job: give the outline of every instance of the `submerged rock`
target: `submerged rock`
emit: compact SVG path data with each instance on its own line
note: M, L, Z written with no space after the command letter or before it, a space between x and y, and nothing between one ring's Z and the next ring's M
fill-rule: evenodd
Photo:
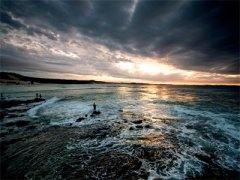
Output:
M0 111L0 119L4 119L4 118L6 114L5 112Z
M100 178L109 179L127 178L127 177L131 176L131 172L137 170L141 167L142 163L140 162L138 158L122 153L111 152L107 152L107 153L95 156L91 161L89 165L92 170L92 173L90 170L90 177L94 177L95 175Z
M143 127L147 128L151 128L151 125L148 124Z
M1 130L0 133L0 137L3 137L7 135L8 133L8 131L6 130Z
M132 127L130 127L129 130L134 130L134 128Z
M96 115L98 115L102 113L99 111L93 111L91 115L89 116L94 117Z
M34 179L57 179L61 178L66 179L97 178L104 179L114 179L126 177L126 178L130 176L132 172L140 168L141 164L138 158L124 153L118 152L113 149L99 149L93 146L85 145L88 141L97 142L101 143L101 140L106 137L117 136L115 135L121 132L116 127L103 124L97 124L93 125L85 125L81 128L77 127L70 127L52 126L40 129L34 133L30 131L26 131L18 135L17 138L12 138L1 143L1 147L4 147L4 152L2 157L2 175L3 179L11 179L14 177ZM82 145L75 148L72 148L75 143Z
M25 115L23 114L17 114L13 113L15 114L12 113L10 114L9 115L8 113L7 118L11 118L22 117Z
M135 120L137 121L132 121L132 123L136 124L140 124L144 121L140 120Z
M80 122L86 118L82 117L79 117L76 121L76 122Z
M26 100L1 100L0 103L1 108L8 108L21 105L23 104L27 105L28 104L39 102L45 101L45 99L41 98L34 98L36 99Z
M27 130L32 130L37 128L37 126L35 125L29 125L31 126L27 126L26 129Z
M26 126L31 122L27 120L17 120L19 121L14 121L6 123L5 126L9 127L10 126L14 126L21 127Z
M98 115L102 113L99 111L93 111L93 113L91 114Z
M99 154L91 154L91 159L87 154L83 154L79 152L79 154L73 155L68 163L64 163L57 171L57 175L56 176L62 179L137 179L138 174L135 171L139 170L141 166L141 161L137 158L133 156L124 153L109 151ZM140 172L139 174L145 174Z
M139 129L142 129L144 127L141 125L136 125L135 127Z
M187 174L190 177L205 179L239 179L240 175L240 172L239 172L235 170L226 169L220 166L219 165L219 164L215 162L214 157L208 155L200 154L195 154L196 157L200 160L206 163L204 163L204 164L202 173L196 176L197 175Z

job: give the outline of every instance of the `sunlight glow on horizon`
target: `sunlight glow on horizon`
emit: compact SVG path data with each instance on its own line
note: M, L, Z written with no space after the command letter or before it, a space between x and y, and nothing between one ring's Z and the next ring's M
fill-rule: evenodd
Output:
M116 62L116 66L121 69L121 70L126 71L130 73L141 73L147 75L156 75L161 73L165 75L171 74L171 71L175 69L173 67L168 65L162 64L155 62L127 62L121 61L117 63Z
M187 76L192 75L195 73L192 71L190 71L178 69L170 65L165 64L157 62L135 62L121 61L117 63L116 62L116 67L120 69L129 73L134 74L139 73L143 75L159 75L157 74L169 75L178 73L181 74L185 75Z

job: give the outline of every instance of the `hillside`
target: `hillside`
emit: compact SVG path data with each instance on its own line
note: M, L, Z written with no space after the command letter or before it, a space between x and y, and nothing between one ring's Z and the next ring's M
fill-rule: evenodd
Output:
M58 79L54 79L40 78L24 76L19 74L7 72L0 72L0 83L20 84L28 84L41 83L45 83L62 84L86 84L101 83L105 83L105 82L90 80L74 80Z

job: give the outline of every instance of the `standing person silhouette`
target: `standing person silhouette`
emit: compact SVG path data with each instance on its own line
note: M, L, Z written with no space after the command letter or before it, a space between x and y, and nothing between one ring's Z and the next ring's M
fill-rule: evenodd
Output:
M94 101L93 106L94 111L96 111L96 105Z

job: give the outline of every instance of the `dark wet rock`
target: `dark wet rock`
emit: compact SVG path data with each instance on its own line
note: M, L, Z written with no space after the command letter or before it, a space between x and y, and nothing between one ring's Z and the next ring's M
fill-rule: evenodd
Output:
M9 118L22 117L25 115L23 114L7 114L7 116L5 117Z
M191 138L183 137L185 138L181 141L190 147L193 147L195 145L195 141L194 143L193 140ZM180 139L180 138L179 137L179 139Z
M151 128L151 125L148 124L143 127L150 129L148 128Z
M204 162L209 164L211 161L212 161L210 156L209 155L199 154L195 154L196 157L200 160Z
M130 127L129 130L134 130L134 128L132 127Z
M144 121L140 120L135 120L137 121L132 121L132 123L136 124L140 124Z
M21 127L26 126L31 122L27 120L17 120L19 121L14 121L5 123L5 126L9 127L10 126L14 126Z
M29 125L31 126L27 126L26 129L27 130L32 130L37 128L37 126L35 125Z
M157 160L160 162L160 161L164 162L160 165L167 165L166 162L163 161L168 160L175 161L173 160L177 158L174 156L173 152L168 149L169 148L161 147L156 147L142 146L138 146L133 148L133 155L137 156L139 158L148 160L153 162ZM171 161L167 162L170 163L170 162Z
M10 179L19 175L19 177L26 177L32 179L77 179L88 178L113 179L129 177L131 173L140 168L141 164L138 158L122 153L114 151L104 152L99 152L99 150L92 148L87 148L79 147L76 149L68 149L67 146L76 143L85 142L91 139L100 139L104 136L116 136L116 133L121 133L116 127L112 127L102 124L98 124L96 125L86 125L81 128L77 127L70 127L50 126L43 129L34 134L35 133L27 132L20 135L18 139L5 140L1 145L4 144L4 153L2 157L3 173L2 175L3 179Z
M0 137L3 137L7 135L8 133L8 131L6 130L1 130L0 133Z
M5 176L14 176L14 174L18 174L19 171L26 175L28 171L41 171L38 173L44 173L47 167L43 166L47 164L50 168L54 163L50 165L43 161L51 160L51 158L61 158L62 153L66 153L66 149L67 141L70 141L70 137L77 137L78 135L74 132L72 128L65 130L65 128L55 127L50 127L41 131L36 134L29 132L27 137L20 136L19 139L14 139L10 141L4 140L4 146L9 146L12 148L5 148L6 150L3 157L3 164L7 167ZM12 155L14 157L10 162L9 159ZM14 144L11 142L14 141ZM30 167L35 166L37 167Z
M56 176L62 179L137 179L138 174L134 172L141 168L141 162L138 158L122 153L109 151L104 153L98 154L91 154L91 159L87 154L77 153L78 155L70 157L72 159L58 168Z
M86 118L82 117L79 117L76 121L76 122L80 122Z
M186 128L191 129L195 128L194 127L192 124L188 124L187 126L186 124Z
M97 115L100 115L102 113L99 111L93 111L91 115L89 116L92 117L93 117Z
M143 126L141 125L136 125L135 127L139 129L143 129Z
M138 178L139 177L143 179L148 179L148 178L150 174L149 172L146 172L146 170L142 169L141 170L138 174Z
M240 171L233 170L229 169L226 169L218 165L215 161L215 157L207 155L199 154L194 155L200 160L206 163L204 163L204 164L202 173L197 175L191 174L187 174L188 177L193 178L210 179L239 179L240 175Z
M134 149L137 149L142 147L142 145L140 144L133 144L130 146Z
M121 109L117 110L120 112L123 112L123 110Z
M18 142L23 140L23 138L21 137L17 138L19 137L15 137L11 138L5 138L5 139L0 141L0 143L1 155L4 155L4 153L10 145L11 145ZM3 157L5 156L1 156Z
M102 113L99 111L93 111L92 115L93 114L94 115L98 115Z
M123 119L123 122L126 123L129 121L127 119Z
M1 100L0 103L0 107L3 108L8 108L21 105L23 104L27 105L28 104L39 102L45 101L45 99L39 98L34 98L36 99L26 100Z
M17 106L9 108L7 110L8 113L24 113L31 108L29 107L31 106L21 105L19 106Z
M223 142L227 144L229 143L228 137L226 137L225 133L219 130L216 132L212 132L212 134L213 138L221 142Z
M0 112L0 119L4 119L4 118L6 114L5 112L1 111Z
M10 133L14 131L14 128L10 128L8 129L9 133Z
M88 177L92 178L97 177L103 179L111 179L126 178L130 176L131 176L131 172L133 172L137 170L141 167L141 162L138 158L125 154L119 153L110 152L98 155L91 159L91 161L87 166L87 171ZM81 176L80 176L76 178L81 178Z

